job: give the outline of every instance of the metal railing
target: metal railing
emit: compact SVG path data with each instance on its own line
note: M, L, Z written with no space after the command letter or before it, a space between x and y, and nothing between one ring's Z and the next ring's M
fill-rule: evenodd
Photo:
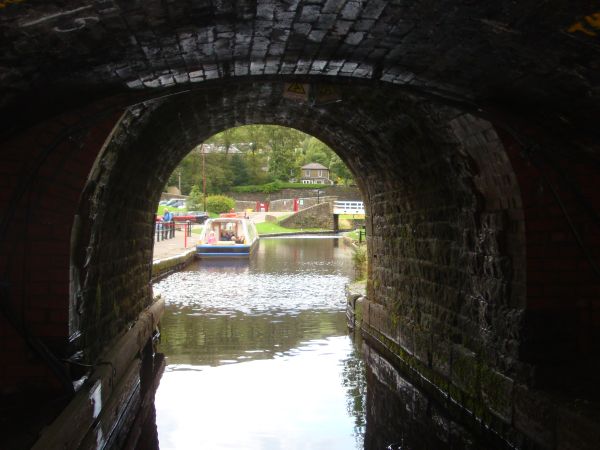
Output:
M363 201L334 201L333 212L335 214L365 214L364 205Z
M175 237L175 223L173 220L169 222L155 222L155 234L156 242L163 240L171 239Z

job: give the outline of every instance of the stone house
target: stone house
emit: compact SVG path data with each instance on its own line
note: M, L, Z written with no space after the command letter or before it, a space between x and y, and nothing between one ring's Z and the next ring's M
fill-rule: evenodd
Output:
M310 163L301 167L301 182L305 184L334 184L330 177L328 168L318 163Z

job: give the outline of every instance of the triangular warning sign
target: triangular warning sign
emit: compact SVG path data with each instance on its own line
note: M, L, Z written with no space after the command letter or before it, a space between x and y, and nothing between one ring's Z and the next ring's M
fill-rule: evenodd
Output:
M296 83L285 83L284 88L284 94L283 92L284 97L297 100L304 101L308 101L309 84L300 83L294 82Z

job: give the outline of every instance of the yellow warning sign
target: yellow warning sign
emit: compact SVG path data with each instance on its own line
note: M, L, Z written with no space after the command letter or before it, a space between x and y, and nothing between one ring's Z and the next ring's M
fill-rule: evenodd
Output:
M285 83L284 90L284 97L297 100L303 101L307 101L308 99L309 85L302 83Z
M306 95L307 93L303 85L299 83L290 83L288 88L287 91L294 94Z

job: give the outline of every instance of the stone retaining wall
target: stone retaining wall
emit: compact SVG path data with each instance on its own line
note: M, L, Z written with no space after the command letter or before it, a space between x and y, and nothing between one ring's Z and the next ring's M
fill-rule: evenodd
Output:
M321 203L306 209L302 210L295 214L284 219L280 223L281 225L288 228L316 228L333 229L333 224L332 203Z
M299 210L303 210L321 203L333 202L339 199L335 196L321 196L319 197L297 197L299 201ZM287 198L283 199L270 200L269 204L269 211L276 212L292 212L294 209L294 198ZM236 200L235 210L240 212L249 209L256 210L256 201L240 200Z
M229 192L224 194L241 201L250 201L254 202L261 201L261 202L297 198L317 198L316 189L283 189L279 191L269 193L255 192L247 193ZM330 186L318 189L325 193L324 196L330 196L337 197L341 200L351 201L363 199L361 192L357 187L343 186Z
M153 261L152 270L152 283L168 275L181 269L193 261L195 257L196 251L194 248L182 254L167 258Z

